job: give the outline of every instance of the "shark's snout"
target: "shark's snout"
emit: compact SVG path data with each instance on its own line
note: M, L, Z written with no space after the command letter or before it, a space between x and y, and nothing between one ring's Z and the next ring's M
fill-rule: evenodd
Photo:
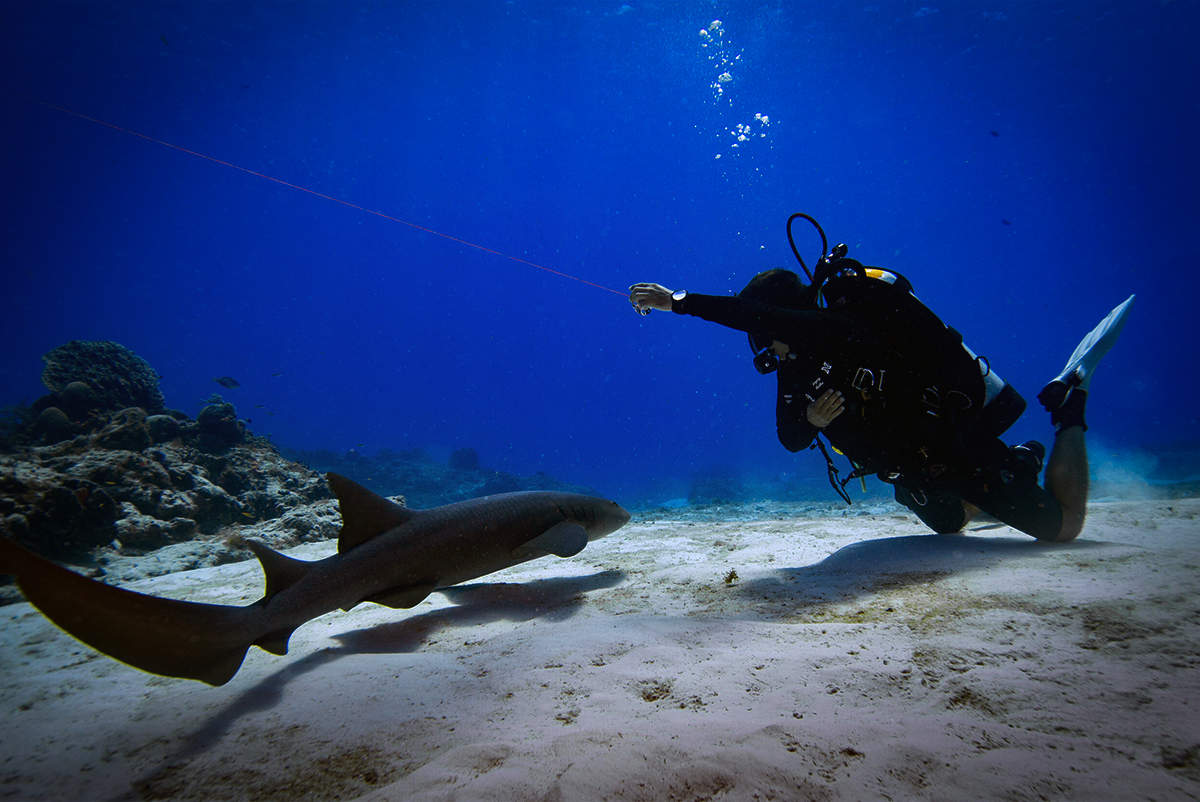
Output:
M597 499L593 502L592 509L594 517L594 523L587 527L590 540L603 537L623 527L631 518L631 514L614 501L603 499Z

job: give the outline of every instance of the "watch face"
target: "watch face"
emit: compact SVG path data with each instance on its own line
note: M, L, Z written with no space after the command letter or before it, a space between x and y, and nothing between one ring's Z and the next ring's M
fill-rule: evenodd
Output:
M677 290L672 293L672 299L676 301L680 301L684 299L687 294L687 290Z

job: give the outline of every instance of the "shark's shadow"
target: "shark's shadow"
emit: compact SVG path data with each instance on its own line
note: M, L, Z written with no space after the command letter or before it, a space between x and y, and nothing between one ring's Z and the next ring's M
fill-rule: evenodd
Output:
M884 587L892 588L923 584L947 576L991 569L999 565L1055 552L1093 550L1114 547L1118 545L1097 541L1076 541L1062 544L1002 537L930 534L881 538L859 542L843 547L819 562L810 565L780 569L772 575L739 583L737 591L748 603L753 615L771 617L799 611L806 607L837 601L845 601L874 592ZM972 531L980 531L994 527L982 526Z
M440 631L506 620L519 622L542 618L557 621L567 620L582 608L588 592L617 585L624 579L624 571L611 570L581 577L543 579L520 584L497 582L460 585L438 591L451 599L456 605L408 617L403 620L365 628L334 636L343 646L324 649L288 663L242 692L188 738L186 746L168 757L149 775L133 782L130 793L119 799L140 798L145 790L167 771L207 751L225 738L239 719L257 711L269 710L278 704L290 682L319 667L348 655L407 653L415 651Z
M536 580L526 583L475 583L455 586L438 591L450 599L456 606L433 611L400 621L370 627L333 636L344 645L336 651L342 654L381 653L403 653L415 651L440 630L453 627L473 626L501 621L527 621L537 618L560 621L571 617L580 609L588 592L617 585L624 579L624 571L610 570L584 577Z

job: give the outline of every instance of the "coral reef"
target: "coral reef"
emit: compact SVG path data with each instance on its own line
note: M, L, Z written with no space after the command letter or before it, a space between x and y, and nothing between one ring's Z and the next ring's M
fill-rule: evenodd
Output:
M105 573L99 566L118 557L127 559L199 539L185 550L193 563L211 559L245 559L249 551L220 541L220 536L257 523L288 519L286 514L333 497L321 475L283 458L268 440L251 435L232 405L215 396L193 421L184 413L166 408L152 367L116 343L73 341L46 354L43 381L51 392L31 405L5 408L0 433L0 531L46 556L89 566L94 573ZM270 533L277 542L304 540L294 529ZM328 525L313 531L328 537Z
M47 353L42 358L46 364L41 381L68 406L95 404L109 410L117 410L130 407L139 407L153 414L163 409L165 401L158 387L158 376L148 363L123 346L107 341L90 342L72 341ZM67 414L71 416L71 410L63 409Z
M214 535L229 526L274 519L298 506L331 497L322 476L283 459L269 442L258 438L218 454L203 452L178 440L155 447L139 448L141 435L150 440L142 410L134 408L117 413L123 416L97 435L0 455L0 520L10 537L48 556L76 560L97 547L112 547L126 553L142 553L203 535Z
M234 406L226 402L206 405L197 416L197 431L201 446L207 450L218 450L230 447L242 442L246 435L245 423L237 419Z

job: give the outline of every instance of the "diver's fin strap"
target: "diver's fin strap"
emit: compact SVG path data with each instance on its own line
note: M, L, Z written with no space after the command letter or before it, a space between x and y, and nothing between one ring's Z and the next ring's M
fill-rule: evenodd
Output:
M1074 386L1069 389L1064 400L1058 408L1051 410L1051 422L1054 427L1056 435L1071 427L1081 426L1086 433L1088 428L1085 419L1085 406L1088 393L1082 387Z

